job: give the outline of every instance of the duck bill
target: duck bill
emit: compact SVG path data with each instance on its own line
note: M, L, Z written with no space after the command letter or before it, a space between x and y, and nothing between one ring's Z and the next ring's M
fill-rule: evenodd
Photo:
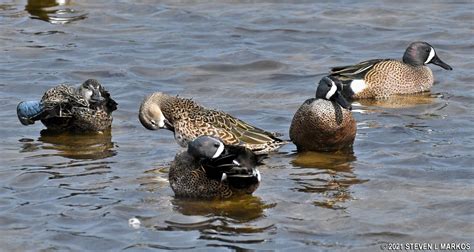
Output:
M334 95L334 101L340 105L342 107L349 110L352 110L352 106L351 105L343 96L340 92L341 91L337 91Z
M447 70L452 70L452 67L447 64L440 59L439 58L436 54L433 59L432 59L430 63L437 65Z

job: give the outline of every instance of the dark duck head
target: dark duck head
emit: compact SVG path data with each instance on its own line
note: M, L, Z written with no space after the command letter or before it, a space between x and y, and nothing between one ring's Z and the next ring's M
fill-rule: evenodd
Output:
M111 112L117 109L117 103L111 98L109 93L102 86L97 80L93 79L87 79L78 89L78 93L86 100L89 105L90 109L106 109Z
M260 174L256 167L265 156L263 155L257 155L247 148L240 146L225 145L219 140L213 137L207 136L200 136L188 144L187 152L201 163L206 172L207 176L212 179L228 182L230 186L238 189L242 189L259 183L261 179Z
M102 95L102 91L103 89L101 85L98 81L93 79L90 79L86 81L78 88L78 91L87 102L91 105L97 105L102 104L104 101L105 103L105 99Z
M351 110L352 108L350 103L345 99L341 93L343 87L341 81L334 77L328 76L321 78L316 91L316 98L319 99L323 99L331 101L334 101L342 107L346 109Z
M429 44L425 42L414 42L409 45L404 54L403 58L403 62L410 65L415 66L421 66L432 63L441 67L447 70L452 70L452 67L447 64L440 59L437 55L435 49Z

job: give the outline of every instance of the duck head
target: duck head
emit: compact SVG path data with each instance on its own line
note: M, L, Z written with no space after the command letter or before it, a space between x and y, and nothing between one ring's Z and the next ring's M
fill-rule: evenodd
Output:
M90 79L86 81L79 87L79 93L83 96L85 100L91 104L96 104L101 103L105 101L105 99L102 95L102 91L103 89L101 85L97 80L93 79Z
M150 130L167 129L174 132L174 127L172 123L167 119L163 113L161 106L166 99L171 97L160 92L157 92L145 98L140 107L139 112L139 119L142 125L146 128Z
M242 146L223 145L223 142L216 138L209 136L199 136L188 144L187 152L195 158L200 160L206 169L207 175L212 178L222 181L227 181L233 187L239 189L247 188L251 185L259 183L261 179L260 172L256 169L256 165L260 162L262 157L257 156L250 150Z
M334 101L340 105L342 107L346 109L351 110L352 108L349 102L345 99L341 93L343 87L341 81L335 78L328 76L321 78L316 91L316 98L319 99L324 99L332 101Z
M188 144L188 148L187 152L192 156L206 159L214 159L219 157L223 153L225 145L219 140L215 138L208 136L200 136Z
M403 62L409 64L413 66L420 66L432 63L441 67L447 70L452 70L452 67L447 64L440 59L437 55L435 49L429 44L425 42L414 42L409 45L404 54L403 58Z

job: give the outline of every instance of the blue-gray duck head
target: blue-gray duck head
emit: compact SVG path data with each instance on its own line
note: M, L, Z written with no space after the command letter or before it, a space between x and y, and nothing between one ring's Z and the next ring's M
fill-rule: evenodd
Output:
M447 64L440 59L437 55L435 49L429 44L425 42L417 41L418 42L413 42L409 45L404 54L403 58L403 62L410 65L415 66L420 66L432 63L441 67L447 70L452 70L452 67Z
M188 143L188 147L187 152L191 155L197 158L212 159L219 157L223 153L224 149L224 144L219 140L213 137L209 136L199 136L199 137Z
M80 93L84 98L86 100L90 103L100 103L104 101L105 101L105 99L102 95L102 89L103 89L101 85L97 80L93 79L88 79L90 80L86 80L79 88Z
M342 107L346 109L351 110L352 108L349 102L345 99L341 93L341 92L343 88L342 82L336 78L331 76L324 76L320 81L317 88L316 93L316 98L319 99L323 99L327 100L334 101L340 105Z

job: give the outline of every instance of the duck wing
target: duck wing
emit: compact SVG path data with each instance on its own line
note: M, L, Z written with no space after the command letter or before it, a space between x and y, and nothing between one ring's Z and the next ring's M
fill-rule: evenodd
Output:
M216 129L218 133L220 138L225 141L227 137L228 138L237 139L238 143L253 144L263 144L275 142L283 142L283 140L279 139L272 133L256 127L245 122L228 114L221 111L211 110L207 110L205 114L201 116L205 122Z
M384 61L391 60L389 59L372 59L374 60L370 60L364 61L354 65L340 66L335 67L331 68L330 75L336 77L344 83L356 79L363 79L367 72L369 71L377 64Z

